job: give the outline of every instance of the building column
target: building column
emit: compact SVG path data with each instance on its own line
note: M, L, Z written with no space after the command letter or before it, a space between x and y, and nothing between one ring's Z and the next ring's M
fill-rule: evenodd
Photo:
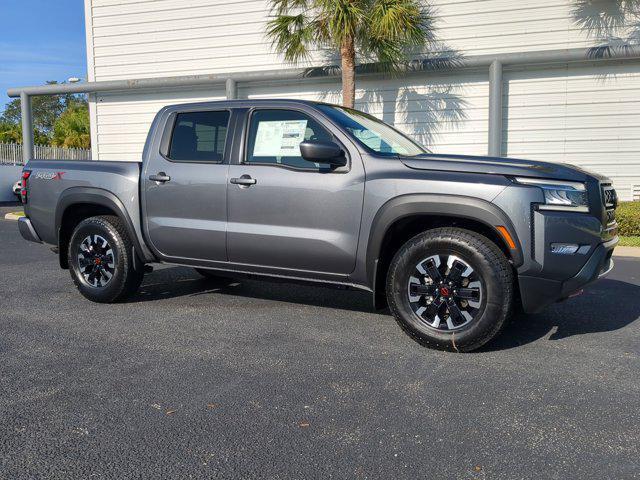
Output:
M227 78L226 81L225 85L226 93L226 98L229 100L237 99L237 83L234 79L230 78Z
M34 143L33 128L32 113L31 100L30 96L23 92L20 93L21 105L21 119L22 127L23 149L22 155L23 157L23 163L26 164L29 160L33 158L34 152Z
M503 65L499 60L495 60L490 64L489 75L489 111L488 134L488 155L493 156L502 156L502 138L503 120L502 116L503 76Z

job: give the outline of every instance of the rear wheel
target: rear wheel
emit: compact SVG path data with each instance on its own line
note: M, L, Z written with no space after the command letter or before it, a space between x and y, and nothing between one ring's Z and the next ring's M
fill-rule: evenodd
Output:
M142 280L144 273L141 263L139 268L135 270L131 240L123 224L117 216L96 216L84 220L77 225L70 239L68 251L68 262L71 275L76 286L83 296L95 302L106 303L121 301L134 293L138 288Z
M396 319L405 332L421 344L436 348L461 351L473 351L497 336L506 324L511 314L514 294L512 269L505 256L495 244L485 237L474 232L458 228L438 228L417 235L400 248L392 260L387 278L387 295L390 308Z

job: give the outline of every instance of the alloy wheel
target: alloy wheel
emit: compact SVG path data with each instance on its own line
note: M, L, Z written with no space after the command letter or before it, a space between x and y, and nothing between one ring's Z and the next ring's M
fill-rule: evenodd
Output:
M115 272L115 258L113 250L108 241L103 236L96 234L85 237L78 247L78 265L84 281L89 285L93 287L100 288L105 287L111 280Z
M442 253L430 256L417 263L408 281L408 297L410 305L414 313L425 326L443 332L458 330L466 326L479 316L483 297L483 283L479 275L471 265L460 257L453 254Z

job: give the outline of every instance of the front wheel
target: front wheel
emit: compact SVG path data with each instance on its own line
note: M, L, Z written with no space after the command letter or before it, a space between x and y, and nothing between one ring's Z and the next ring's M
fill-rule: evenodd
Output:
M106 303L118 302L133 294L138 288L142 280L144 273L142 266L135 270L132 247L132 243L122 222L117 216L97 216L86 219L79 223L72 234L68 248L68 262L72 278L76 286L83 296L95 302Z
M497 336L507 323L512 311L514 295L514 280L511 266L502 251L492 242L480 234L464 229L451 227L433 229L417 235L401 247L392 260L388 273L386 289L389 306L397 321L406 333L423 345L447 350L466 351L475 350Z

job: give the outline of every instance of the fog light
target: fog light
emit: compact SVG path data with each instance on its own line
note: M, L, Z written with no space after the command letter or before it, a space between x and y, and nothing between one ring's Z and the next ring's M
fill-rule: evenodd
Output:
M579 249L579 245L575 244L561 243L551 243L551 252L555 254L567 255L571 255L576 253Z

